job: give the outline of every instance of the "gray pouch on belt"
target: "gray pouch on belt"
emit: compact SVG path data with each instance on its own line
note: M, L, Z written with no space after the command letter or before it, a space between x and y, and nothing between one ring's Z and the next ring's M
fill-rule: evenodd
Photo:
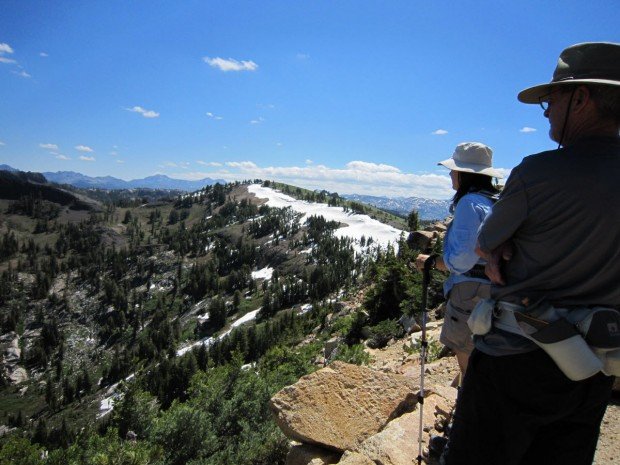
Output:
M562 317L551 324L522 313L515 313L514 315L524 335L541 347L554 361L563 373L571 380L578 381L591 377L603 369L603 363L590 348L575 326Z
M620 311L614 309L602 307L596 307L592 309L579 310L568 315L569 321L575 321L575 325L590 347L603 363L602 371L607 375L614 376L620 376Z
M467 322L468 326L474 335L483 335L488 333L492 327L493 313L495 307L496 301L492 299L481 299L476 305L472 311Z

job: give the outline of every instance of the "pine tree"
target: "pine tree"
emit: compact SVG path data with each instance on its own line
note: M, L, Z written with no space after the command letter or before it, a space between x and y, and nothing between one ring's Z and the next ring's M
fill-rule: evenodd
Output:
M416 210L412 210L410 214L408 215L407 219L407 223L410 231L416 231L420 229L419 220L419 215L417 211Z

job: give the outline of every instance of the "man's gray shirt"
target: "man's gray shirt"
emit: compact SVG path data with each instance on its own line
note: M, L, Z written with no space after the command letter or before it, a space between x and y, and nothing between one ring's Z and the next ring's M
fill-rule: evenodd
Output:
M531 304L543 298L555 306L598 305L620 308L620 138L587 138L567 147L526 157L512 172L499 199L481 226L478 239L481 249L488 252L510 240L513 246L513 257L502 267L506 286L492 286L492 298L520 304L526 297ZM535 346L524 338L493 329L487 336L477 338L476 347L492 356L532 350Z

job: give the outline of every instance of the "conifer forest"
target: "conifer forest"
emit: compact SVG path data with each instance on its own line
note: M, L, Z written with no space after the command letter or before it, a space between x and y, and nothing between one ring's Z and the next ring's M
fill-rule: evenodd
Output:
M398 318L420 312L422 275L410 265L419 251L408 239L408 232L422 227L415 212L404 219L358 202L347 201L334 193L313 191L261 180L211 185L192 193L143 189L122 191L88 190L14 179L16 187L0 197L0 347L4 356L0 372L0 464L45 465L111 464L118 465L266 465L283 464L289 445L272 418L267 402L278 390L335 359L358 364L368 363L367 346L380 347L404 332ZM250 183L276 188L296 198L345 208L351 212L367 214L405 231L394 246L379 247L370 236L359 241L333 234L340 225L319 215L306 218L291 209L270 207L247 191ZM437 272L430 285L429 308L441 301L442 275ZM339 345L328 360L322 359L325 342L335 337ZM342 312L346 302L360 302L355 312Z

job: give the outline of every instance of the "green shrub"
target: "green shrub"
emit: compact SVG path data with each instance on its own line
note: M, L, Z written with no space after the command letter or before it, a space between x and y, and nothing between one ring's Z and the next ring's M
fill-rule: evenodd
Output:
M357 344L350 346L343 344L337 348L336 354L331 360L337 360L357 365L367 365L370 363L371 359L370 355L364 350L364 346L361 344Z
M439 359L439 356L443 348L443 344L440 342L432 338L429 338L428 343L426 357L426 362L430 363ZM411 342L408 344L404 344L403 349L409 354L420 353L421 349L421 340L417 339L415 342Z
M26 439L14 436L10 438L5 442L0 450L0 465L38 465L44 462L39 458L41 457L42 449L32 444Z
M394 338L399 338L404 336L404 331L401 325L395 320L384 320L376 325L369 328L371 335L368 341L368 346L372 348L384 348L390 340Z

